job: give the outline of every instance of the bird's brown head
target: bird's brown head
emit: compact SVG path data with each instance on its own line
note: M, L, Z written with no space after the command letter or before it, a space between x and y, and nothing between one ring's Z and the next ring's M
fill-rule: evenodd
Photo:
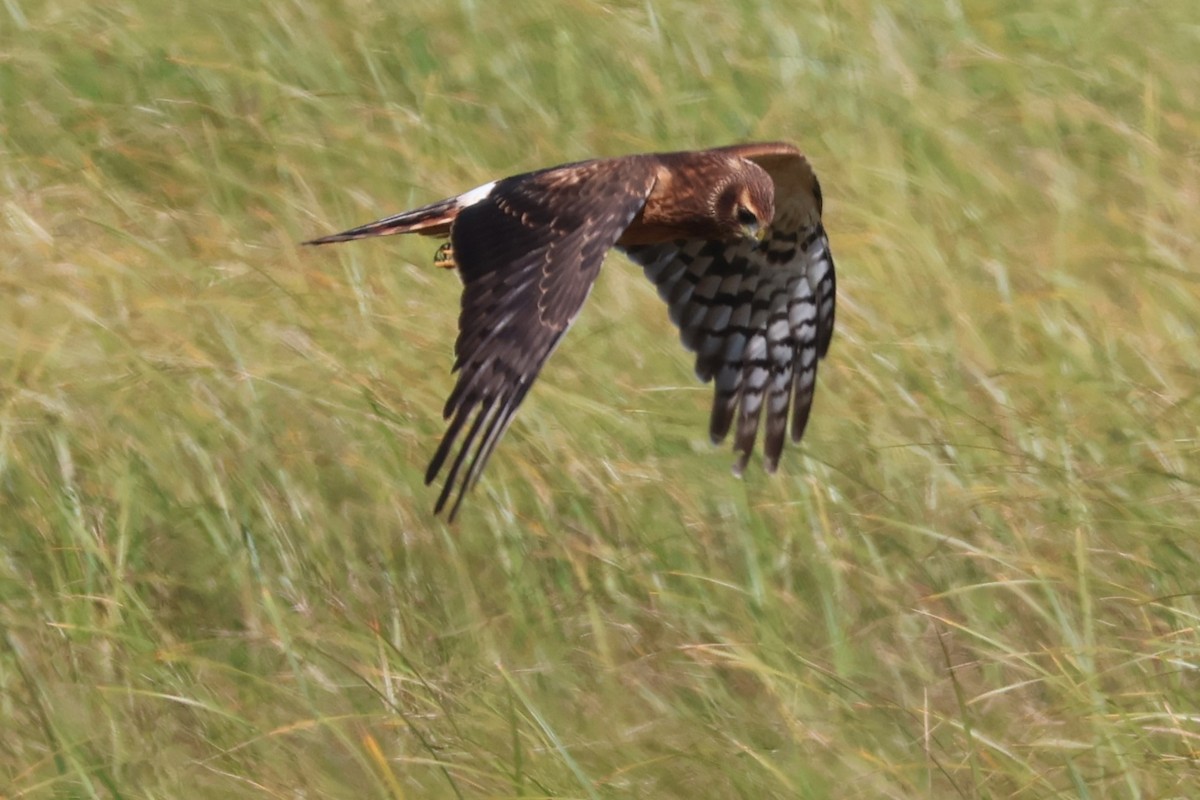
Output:
M738 157L733 161L727 179L715 185L712 203L712 214L724 238L733 239L742 237L761 238L766 232L774 217L774 184L769 174L755 163Z

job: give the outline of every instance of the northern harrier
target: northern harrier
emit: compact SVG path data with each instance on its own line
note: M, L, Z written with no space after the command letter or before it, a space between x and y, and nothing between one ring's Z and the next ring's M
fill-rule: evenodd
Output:
M450 238L434 258L438 265L457 269L464 284L454 367L459 376L443 411L450 424L427 469L426 484L436 478L462 436L434 510L440 513L457 486L452 519L548 357L576 317L610 248L615 246L643 268L667 304L685 347L697 354L695 369L701 381L716 380L709 434L715 444L723 440L736 419L734 472L740 475L753 450L764 402L766 407L765 468L774 472L783 446L790 405L792 441L802 438L813 399L818 359L826 355L834 327L835 270L822 220L822 193L812 168L795 146L761 142L700 151L636 155L562 165L488 183L463 194L310 242L324 244L381 235L409 233Z

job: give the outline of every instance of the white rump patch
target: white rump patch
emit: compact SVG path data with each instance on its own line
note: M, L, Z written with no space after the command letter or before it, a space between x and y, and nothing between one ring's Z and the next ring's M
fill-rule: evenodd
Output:
M461 207L469 207L487 198L496 184L495 180L460 195L456 198L457 204Z

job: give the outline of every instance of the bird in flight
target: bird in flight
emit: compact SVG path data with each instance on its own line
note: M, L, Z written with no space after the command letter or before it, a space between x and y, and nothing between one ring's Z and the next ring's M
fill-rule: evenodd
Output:
M452 520L548 357L577 316L608 251L615 247L643 268L664 301L685 347L696 354L695 370L701 381L716 383L709 430L713 443L721 443L734 425L735 474L741 474L752 453L765 406L765 469L775 472L783 446L791 406L791 438L798 443L806 427L813 398L818 360L826 355L835 323L835 269L822 219L822 194L814 171L799 150L787 143L755 143L695 151L633 155L572 163L496 180L454 197L308 242L317 245L384 235L412 233L449 239L435 254L435 265L457 269L464 285L453 369L459 376L443 410L449 425L425 473L428 485L449 465L435 514L454 496L449 516Z

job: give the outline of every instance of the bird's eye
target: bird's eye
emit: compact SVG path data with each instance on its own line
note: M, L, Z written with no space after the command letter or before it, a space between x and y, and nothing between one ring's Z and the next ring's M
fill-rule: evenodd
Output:
M736 213L736 216L739 224L746 225L756 225L759 221L757 216L750 210L744 206L738 206Z

